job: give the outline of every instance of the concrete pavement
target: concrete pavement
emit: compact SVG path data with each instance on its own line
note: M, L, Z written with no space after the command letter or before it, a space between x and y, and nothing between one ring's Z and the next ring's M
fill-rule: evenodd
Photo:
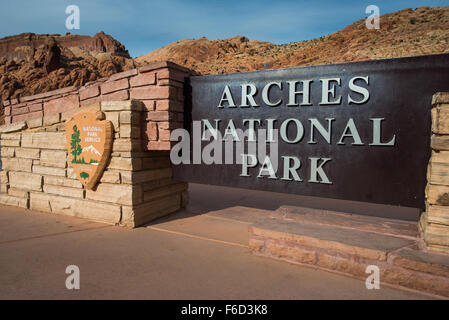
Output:
M197 208L190 208L154 222L147 226L131 230L69 217L33 212L5 206L0 206L0 299L213 299L427 299L426 295L395 289L381 285L381 290L367 290L363 281L311 268L294 265L251 255L247 247L249 235L246 228L254 218L254 212L235 217L238 213L231 210L211 211L205 207L199 208L196 200ZM81 290L69 290L65 288L66 266L75 264L80 268ZM202 188L192 187L192 198L201 198L200 192L206 192Z

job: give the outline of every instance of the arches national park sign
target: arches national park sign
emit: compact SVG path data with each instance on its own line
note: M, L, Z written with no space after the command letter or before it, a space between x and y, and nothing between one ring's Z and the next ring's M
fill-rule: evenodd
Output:
M431 118L430 114L432 93L449 91L449 55L433 55L406 58L229 74L191 77L191 108L190 135L193 142L189 150L182 146L186 141L176 144L172 152L178 152L182 160L174 161L174 177L179 180L331 198L423 208L427 166L430 155ZM257 142L257 152L236 148L240 131L247 132L245 142ZM277 154L260 157L257 153L265 146L272 150L272 141L277 141ZM225 149L228 140L234 141L234 162L225 159L231 149ZM204 161L205 153L209 153L209 163ZM221 151L216 142L222 144ZM262 136L264 143L258 143Z
M66 134L67 146L69 153L69 161L81 183L88 189L92 189L98 181L102 174L111 153L113 132L112 128L112 124L109 120L104 120L104 114L100 111L86 111L75 114L72 119L66 122Z

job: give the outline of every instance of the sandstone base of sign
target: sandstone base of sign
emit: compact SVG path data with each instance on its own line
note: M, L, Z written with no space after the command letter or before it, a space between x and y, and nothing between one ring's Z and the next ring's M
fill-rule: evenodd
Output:
M126 101L109 101L29 120L0 127L0 137L2 169L0 173L0 203L40 211L73 216L128 227L135 227L177 210L186 205L188 200L187 183L179 182L172 179L172 171L168 151L147 151L145 147L146 141L142 126L146 118L146 110L142 102L134 100ZM65 121L81 110L91 110L102 111L107 119L113 123L114 136L111 156L98 184L91 190L85 190L77 178L68 160L68 153L65 132Z
M431 113L432 123L431 152L427 173L426 204L426 210L421 216L420 225L420 229L425 246L430 250L445 253L449 253L449 93L438 93L433 96Z
M366 273L367 267L372 264L380 268L380 288L384 284L392 285L427 293L441 297L449 297L449 255L434 253L421 249L417 223L388 219L353 215L312 209L289 207L281 207L270 218L259 221L248 227L251 236L249 244L250 250L254 254L318 268L353 276L365 281L371 273Z

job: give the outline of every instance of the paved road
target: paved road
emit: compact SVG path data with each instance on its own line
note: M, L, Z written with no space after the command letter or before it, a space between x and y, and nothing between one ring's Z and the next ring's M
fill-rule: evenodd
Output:
M74 218L28 211L0 205L0 299L24 298L29 299L334 299L421 299L427 296L382 286L380 290L367 290L363 281L323 271L250 255L246 246L248 238L247 227L250 221L236 220L234 215L226 216L226 212L204 212L197 214L188 210L157 221L147 226L130 230ZM67 290L65 286L65 267L73 264L79 266L81 274L81 290ZM193 188L193 194L200 189Z

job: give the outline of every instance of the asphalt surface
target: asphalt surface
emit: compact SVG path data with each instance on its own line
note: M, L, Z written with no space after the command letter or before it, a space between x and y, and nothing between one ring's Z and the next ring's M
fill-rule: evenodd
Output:
M0 205L0 299L427 299L427 296L382 285L380 290L367 290L364 281L337 274L251 255L247 247L249 237L247 227L258 213L242 212L242 219L236 218L236 211L226 214L233 202L231 198L241 199L239 191L192 185L189 191L196 204L180 212L158 220L146 226L130 230L71 217L34 212ZM68 276L65 272L67 265L77 265L80 270L80 290L68 290L65 285ZM230 203L222 208L214 208L211 204L215 203L208 194L213 192L227 196L221 203Z

